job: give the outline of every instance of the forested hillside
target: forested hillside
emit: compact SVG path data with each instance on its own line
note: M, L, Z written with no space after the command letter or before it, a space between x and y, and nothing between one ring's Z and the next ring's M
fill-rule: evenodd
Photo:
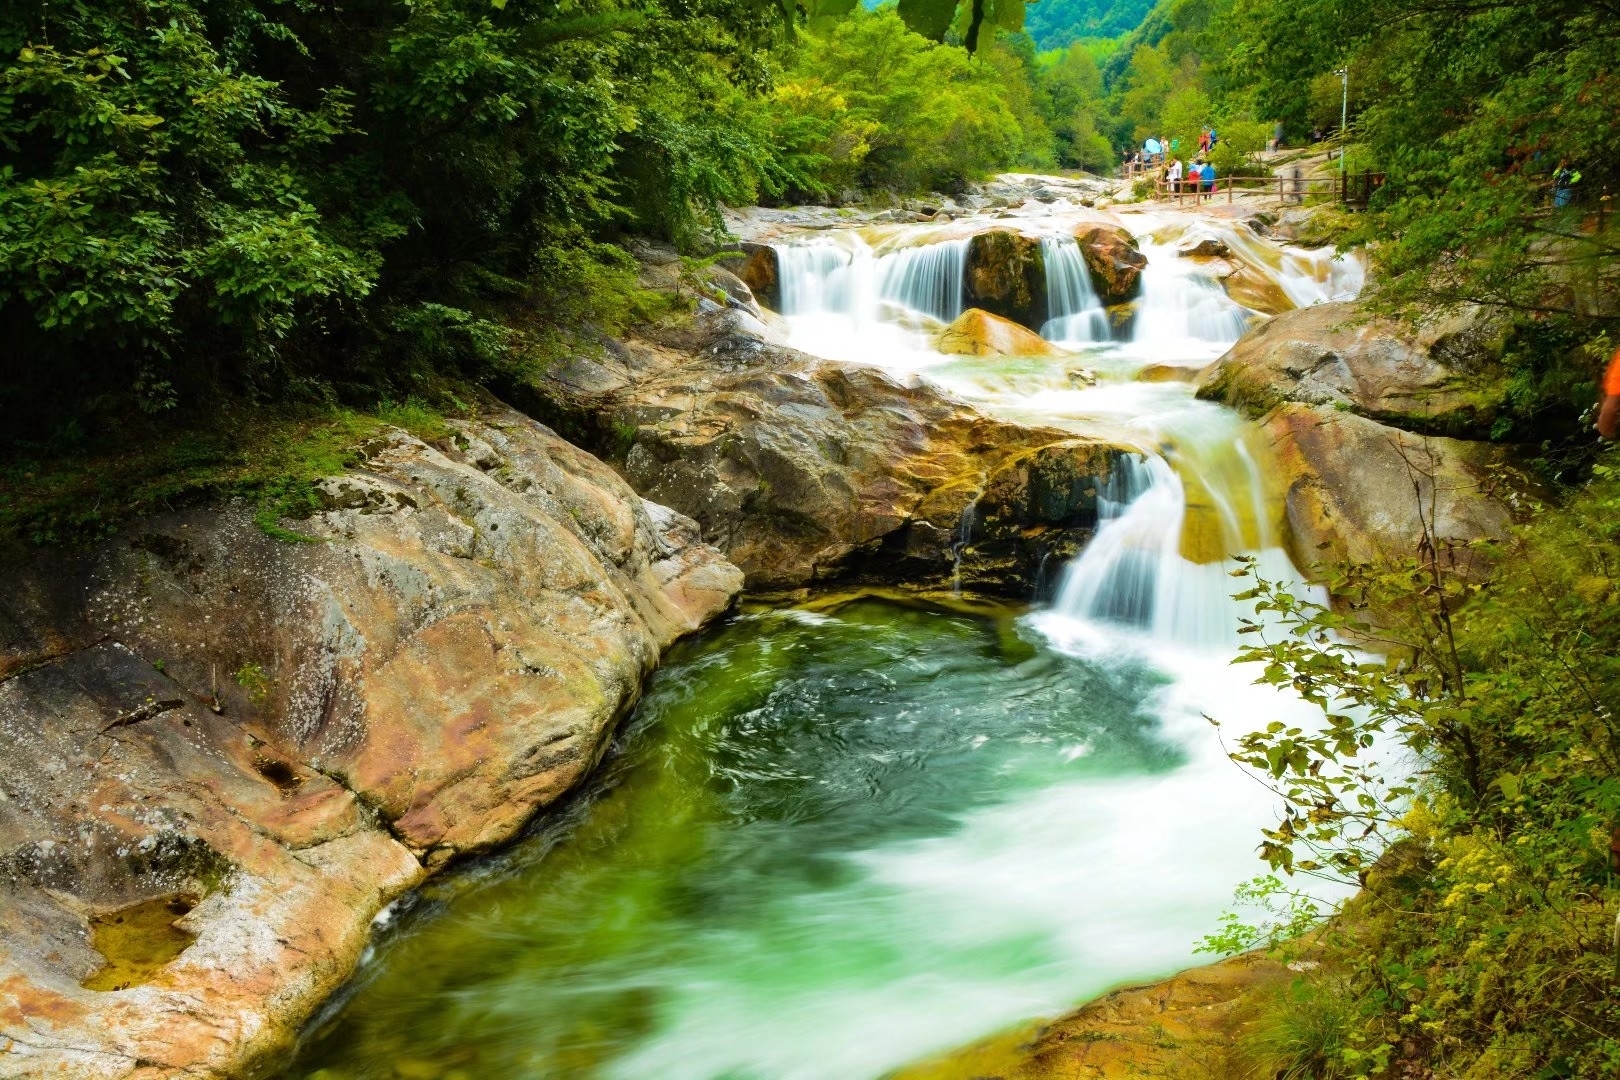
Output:
M1095 38L1113 38L1133 31L1153 6L1151 0L1042 0L1026 9L1026 28L1040 49L1045 50L1064 48L1076 40Z

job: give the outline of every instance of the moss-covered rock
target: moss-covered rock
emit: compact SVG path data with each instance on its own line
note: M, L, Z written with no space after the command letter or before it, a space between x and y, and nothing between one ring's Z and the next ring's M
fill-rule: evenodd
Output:
M1503 405L1505 389L1498 367L1504 340L1502 329L1478 309L1413 327L1390 319L1374 317L1354 302L1321 304L1284 313L1249 332L1210 369L1199 386L1199 397L1220 401L1258 417L1284 402L1331 406L1415 432L1456 437L1485 438Z
M1045 264L1039 240L1011 230L996 229L979 233L970 239L964 272L964 292L969 305L1038 331L1048 319Z

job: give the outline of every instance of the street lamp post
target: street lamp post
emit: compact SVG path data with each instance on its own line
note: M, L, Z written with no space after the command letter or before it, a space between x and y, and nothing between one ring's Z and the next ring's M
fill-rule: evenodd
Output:
M1340 144L1339 152L1341 179L1341 187L1342 189L1345 172L1345 145L1347 133L1348 72L1347 66L1334 72L1341 77L1342 83Z

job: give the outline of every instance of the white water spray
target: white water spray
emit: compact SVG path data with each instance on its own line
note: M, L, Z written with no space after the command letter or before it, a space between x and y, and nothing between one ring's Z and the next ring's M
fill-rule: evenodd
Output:
M1091 272L1074 237L1048 237L1041 240L1046 276L1049 319L1041 332L1043 337L1052 341L1077 344L1109 341L1110 335L1109 321L1091 280Z

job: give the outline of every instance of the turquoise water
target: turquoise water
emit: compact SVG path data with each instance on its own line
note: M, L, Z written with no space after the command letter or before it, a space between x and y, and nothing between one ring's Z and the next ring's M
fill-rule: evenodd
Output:
M1139 940L1105 941L1113 924L1087 918L1087 883L1109 879L1064 845L1098 822L1063 818L1075 792L1100 794L1174 773L1187 757L1162 735L1153 704L1168 682L1143 660L1088 660L1058 652L1012 614L859 597L818 610L785 610L740 616L669 655L590 792L514 850L427 888L382 937L353 994L314 1028L289 1077L632 1077L755 1078L867 1076L1102 988L1122 975L1115 952L1137 953ZM1192 935L1180 934L1172 951L1184 954ZM1126 963L1157 963L1151 949Z

